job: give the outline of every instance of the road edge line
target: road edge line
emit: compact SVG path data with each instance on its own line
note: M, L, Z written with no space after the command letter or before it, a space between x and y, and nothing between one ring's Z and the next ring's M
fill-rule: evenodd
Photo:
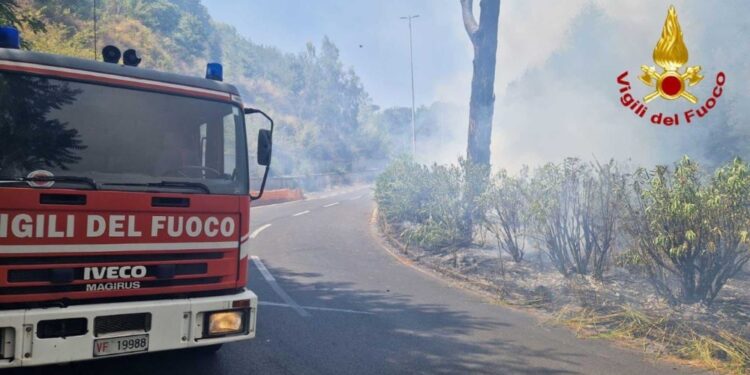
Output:
M293 309L302 317L309 317L310 315L307 311L298 304L282 289L273 276L258 256L252 255L251 259L261 273L263 277L268 283L271 287L282 300Z
M272 225L273 224L269 223L258 228L250 234L249 239L255 239L262 231L266 229Z

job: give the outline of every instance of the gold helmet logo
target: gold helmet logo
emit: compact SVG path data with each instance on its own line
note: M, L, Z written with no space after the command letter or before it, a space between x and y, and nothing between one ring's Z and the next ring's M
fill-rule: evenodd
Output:
M694 86L703 79L700 66L688 67L683 74L679 69L688 62L688 51L683 39L683 35L674 6L670 6L661 36L653 52L653 61L664 70L659 74L655 67L643 65L641 68L643 75L639 77L642 82L651 87L655 87L655 91L643 97L645 104L660 96L664 99L671 100L683 98L694 104L698 102L698 98L685 89Z

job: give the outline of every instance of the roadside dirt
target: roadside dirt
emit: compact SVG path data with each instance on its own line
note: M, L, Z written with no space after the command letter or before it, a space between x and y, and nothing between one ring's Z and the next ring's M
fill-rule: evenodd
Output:
M471 290L477 291L499 303L533 311L544 321L570 325L582 335L612 338L625 345L642 349L648 354L680 360L691 357L683 354L685 342L674 342L667 338L660 338L657 333L645 332L640 335L612 335L613 326L596 326L596 316L604 316L616 312L629 311L644 317L656 317L659 327L664 327L663 335L669 334L669 329L693 332L697 335L717 336L723 331L745 340L750 340L750 274L743 272L724 287L712 306L696 305L670 305L656 294L653 288L643 277L620 267L611 267L601 282L587 276L564 277L551 265L544 254L536 251L529 251L521 263L516 263L489 243L465 248L429 251L416 247L404 246L373 214L373 226L389 246L392 253ZM719 361L729 354L719 352L708 355ZM707 366L707 363L692 359L690 363ZM587 323L572 326L569 319ZM741 369L730 373L744 373ZM721 366L708 364L709 368ZM747 357L750 353L739 353Z

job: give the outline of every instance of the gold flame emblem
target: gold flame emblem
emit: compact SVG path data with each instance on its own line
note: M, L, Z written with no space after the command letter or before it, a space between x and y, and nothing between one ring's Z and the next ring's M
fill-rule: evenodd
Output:
M683 39L683 35L674 6L670 6L660 38L653 52L653 61L664 70L659 74L655 67L643 65L641 69L644 74L639 78L643 83L651 87L655 87L655 91L644 97L644 102L647 103L660 96L665 99L672 100L683 98L694 104L698 101L697 97L685 90L687 86L695 86L703 79L700 66L688 67L683 74L679 69L687 63L689 54Z

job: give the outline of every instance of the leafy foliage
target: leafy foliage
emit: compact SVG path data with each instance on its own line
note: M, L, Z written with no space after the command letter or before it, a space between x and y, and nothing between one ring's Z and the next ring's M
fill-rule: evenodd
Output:
M0 0L0 24L13 26L17 28L27 28L35 32L40 32L45 30L45 25L37 16L29 12L21 11L17 0Z
M640 170L633 182L634 196L629 207L630 216L627 229L633 240L634 250L647 260L642 266L660 293L674 301L711 303L728 280L736 275L750 259L748 247L750 224L750 166L738 159L719 168L710 180L704 179L697 163L685 157L671 171L663 165L651 171Z
M375 197L381 213L388 223L399 223L399 235L409 243L416 244L431 249L439 249L453 247L463 244L467 223L466 218L471 206L464 198L464 194L471 186L480 185L477 181L485 173L471 166L464 160L459 160L459 165L433 165L429 168L406 158L400 158L391 164L377 179Z
M0 25L7 25L12 26L18 29L25 29L34 32L42 32L46 31L46 24L33 12L21 9L17 0L0 0ZM29 49L30 45L27 41L21 40L21 47L25 49Z

